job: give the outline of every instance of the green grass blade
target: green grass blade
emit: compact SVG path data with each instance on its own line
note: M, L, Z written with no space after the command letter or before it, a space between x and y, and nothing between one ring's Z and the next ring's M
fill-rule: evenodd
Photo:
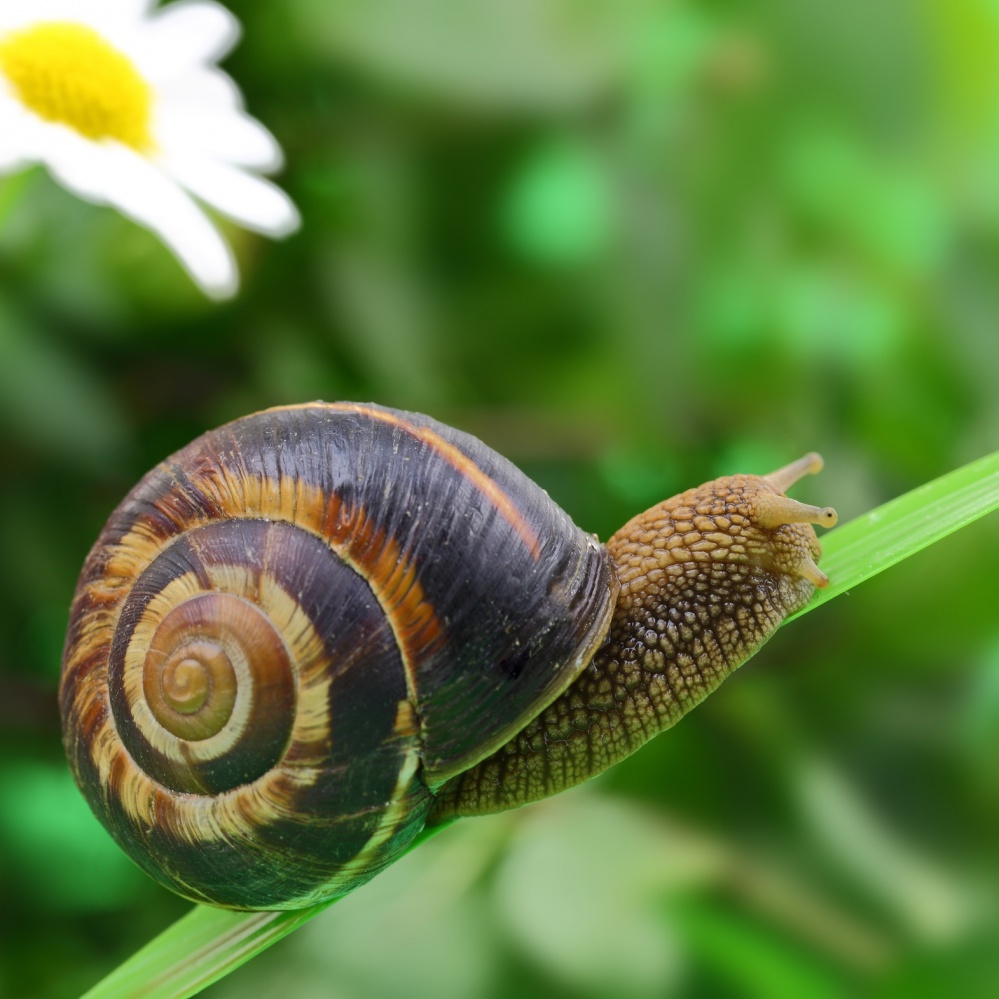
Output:
M806 613L999 507L999 450L917 488L823 535L821 567L830 579L830 585L820 592L801 613Z
M822 567L832 580L829 587L819 593L803 614L999 507L999 451L916 489L824 535ZM233 913L200 906L155 938L86 994L85 999L118 999L141 996L151 999L183 999L207 987L324 910L331 902L296 912L266 913ZM444 827L426 831L413 842L412 849Z
M85 994L84 999L183 999L198 993L319 914L340 899L300 910L277 912L232 912L205 906L197 906L139 950ZM446 828L450 822L422 831L408 848L407 853Z
M325 909L330 903L294 912L233 912L198 906L138 951L85 995L84 999L103 999L131 997L154 999L177 999L193 995L227 974Z

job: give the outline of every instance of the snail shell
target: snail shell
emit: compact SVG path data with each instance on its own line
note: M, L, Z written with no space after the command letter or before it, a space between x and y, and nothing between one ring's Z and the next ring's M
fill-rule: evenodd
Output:
M205 434L154 469L132 490L111 517L84 565L73 604L60 695L66 748L76 779L97 815L124 849L154 878L188 898L234 908L297 908L347 892L397 858L424 824L439 786L500 748L580 673L607 631L618 585L607 552L512 464L474 438L427 417L369 405L312 404L268 410Z

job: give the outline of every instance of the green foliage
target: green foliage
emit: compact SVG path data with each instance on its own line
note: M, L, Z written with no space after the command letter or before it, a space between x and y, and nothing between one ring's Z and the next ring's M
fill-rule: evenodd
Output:
M362 399L423 411L477 434L532 474L585 528L604 536L662 496L732 470L766 471L815 448L828 470L795 488L802 500L836 506L844 523L825 542L830 594L985 510L994 493L999 438L999 57L999 17L985 0L723 3L704 0L371 0L258 0L237 6L244 38L225 64L286 151L285 186L303 214L303 231L282 244L229 228L245 290L227 305L209 303L155 238L113 212L80 202L38 170L0 178L0 822L0 994L49 999L80 995L190 909L155 886L109 843L67 780L54 697L67 610L78 568L109 512L146 469L208 427L269 405L319 398ZM999 635L995 610L999 526L993 516L951 536L783 630L751 664L674 730L587 787L511 815L459 823L207 992L211 995L542 997L787 995L980 996L998 991ZM195 912L155 961L195 967L203 983L288 923ZM241 937L219 965L205 920Z

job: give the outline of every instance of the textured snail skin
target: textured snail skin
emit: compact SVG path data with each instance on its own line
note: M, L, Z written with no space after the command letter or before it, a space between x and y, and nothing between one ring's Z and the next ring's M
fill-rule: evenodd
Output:
M835 524L833 511L805 506L782 495L797 478L822 466L813 454L769 476L732 476L689 491L634 518L602 548L513 465L474 438L423 416L367 405L318 403L257 413L204 435L151 471L113 513L83 567L70 618L60 692L65 744L73 773L94 811L122 846L153 878L190 899L233 908L296 908L344 894L398 858L425 823L511 808L596 775L675 722L753 652L826 581L816 565L820 550L810 523Z

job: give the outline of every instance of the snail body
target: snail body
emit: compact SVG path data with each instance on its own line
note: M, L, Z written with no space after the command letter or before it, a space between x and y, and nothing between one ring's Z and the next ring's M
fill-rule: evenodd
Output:
M672 724L758 648L824 582L812 523L835 524L834 511L802 505L782 494L799 477L822 466L814 454L767 477L732 476L681 494L635 518L602 547L513 465L473 437L426 417L369 405L319 403L264 411L207 433L148 473L113 513L84 565L71 612L60 691L65 747L76 779L94 811L129 855L162 884L195 901L242 909L298 908L346 893L398 858L425 824L510 808L555 793L602 771Z

